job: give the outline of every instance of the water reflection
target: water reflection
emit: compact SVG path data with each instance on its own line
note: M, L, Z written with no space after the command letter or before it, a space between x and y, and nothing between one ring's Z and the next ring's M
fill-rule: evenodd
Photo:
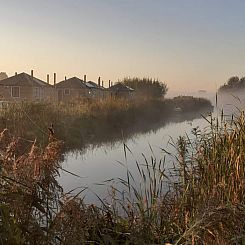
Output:
M107 190L101 183L112 178L121 178L125 179L126 173L126 169L123 165L127 167L133 173L137 176L136 160L141 164L145 163L142 154L143 152L146 157L152 156L153 152L158 161L159 161L165 157L166 164L166 168L169 168L174 160L172 157L164 153L163 148L172 153L174 153L175 148L168 142L172 141L176 141L177 138L184 133L190 134L193 127L203 127L207 126L207 122L201 118L201 112L195 113L182 115L177 113L171 120L152 125L143 133L135 133L133 137L125 137L114 141L96 145L92 144L81 151L71 151L66 154L63 164L63 168L80 176L80 178L71 175L65 172L61 172L60 182L66 192L76 188L86 186L90 189L87 191L85 201L88 202L97 202L98 198L93 193L93 192L97 193L100 197L105 197L108 195ZM127 156L125 159L125 154L123 144L125 143L132 152L127 151ZM75 192L80 191L77 188Z
M115 138L109 141L105 140L94 142L81 150L77 151L71 151L66 154L63 164L64 168L82 177L80 178L75 177L65 172L61 172L60 182L66 192L78 187L88 186L89 190L87 191L85 201L98 203L98 199L93 192L104 198L108 196L108 191L101 183L106 180L119 177L125 179L126 177L126 169L123 165L130 169L133 174L137 177L137 170L135 162L137 160L141 165L145 162L142 153L149 159L153 153L158 160L165 158L166 168L170 168L175 160L170 156L162 151L162 148L174 154L176 149L169 143L171 140L175 143L179 136L187 134L190 138L192 136L191 132L193 128L199 128L202 130L209 126L207 121L201 117L201 112L197 113L181 114L176 113L169 121L162 121L154 124L148 125L145 128L137 129L133 132L124 133L124 137ZM239 110L243 109L245 105L245 101L233 95L219 95L216 105L215 96L215 94L207 94L208 97L216 106L212 116L219 117L222 110L229 120L232 113L239 113ZM125 158L123 142L131 149L132 153L128 152L126 160Z

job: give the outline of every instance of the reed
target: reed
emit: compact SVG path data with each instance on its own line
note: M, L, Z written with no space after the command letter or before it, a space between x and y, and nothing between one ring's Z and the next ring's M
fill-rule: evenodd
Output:
M193 129L193 137L181 137L174 145L176 149L176 155L172 155L174 164L172 169L167 170L165 156L171 154L163 148L163 158L157 160L152 149L152 156L148 158L142 153L142 162L135 161L135 165L138 170L138 176L134 175L125 163L126 175L125 179L114 179L114 184L110 184L111 199L106 201L98 197L101 201L101 206L85 204L82 197L84 189L74 196L70 193L65 194L56 179L61 167L59 163L63 143L55 138L53 134L46 129L47 146L41 147L36 140L27 140L23 138L17 138L10 134L10 130L5 129L0 136L0 150L1 154L0 165L0 243L5 244L163 244L167 243L178 244L240 244L244 241L245 213L244 202L245 180L244 176L245 138L245 116L242 114L229 120L217 120L211 117L206 119L211 125L203 132ZM75 106L71 109L64 107L55 108L50 116L56 118L56 113L64 115L64 110L68 114L76 114L77 110L89 116L103 118L117 112L118 101L104 101L106 106L100 103L92 103L89 111L82 105ZM122 100L121 111L133 110L128 102ZM124 144L125 160L127 164L128 154L134 153ZM35 109L40 112L35 105L33 109L28 105L25 111L29 110L34 114ZM17 113L16 118L23 116ZM46 105L36 105L41 107Z
M193 130L194 138L180 137L175 145L177 154L174 158L176 163L171 171L174 178L170 179L166 171L164 158L158 162L154 155L148 160L143 154L144 164L136 162L139 178L138 184L136 179L127 168L125 180L121 179L118 181L125 187L123 193L116 189L113 204L113 217L120 217L118 210L123 210L128 229L126 234L128 234L127 241L134 244L162 244L169 242L176 244L242 244L245 240L245 208L244 204L245 178L245 163L245 117L243 112L237 117L233 116L231 120L206 119L210 122L209 128L202 132L197 130ZM126 151L132 152L125 147L125 156L127 155ZM166 150L164 154L170 154Z
M65 142L68 150L78 150L86 146L86 144L99 144L103 142L109 142L121 139L123 131L124 137L129 137L136 133L148 131L156 125L162 125L171 119L175 113L174 108L182 106L183 112L190 112L197 116L199 112L205 109L211 112L212 108L210 102L204 99L199 99L191 97L180 97L170 100L132 100L109 98L101 100L89 100L77 102L55 104L41 103L11 103L7 109L0 111L0 128L8 128L10 132L17 136L23 137L29 139L33 139L37 138L37 142L43 145L47 144L47 130L52 124L57 137Z

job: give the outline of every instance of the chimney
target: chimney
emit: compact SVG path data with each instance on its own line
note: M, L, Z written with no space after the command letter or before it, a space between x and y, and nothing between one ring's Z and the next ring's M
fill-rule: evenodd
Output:
M84 82L86 82L86 75L84 75Z
M98 86L100 87L101 76L100 78L99 76L98 81Z
M54 73L54 85L56 88L56 73Z
M67 78L65 75L65 80L66 82Z
M49 85L49 74L47 74L47 82Z
M109 79L109 89L111 85L111 81Z
M104 87L104 81L102 79L102 87Z
M110 86L113 86L113 82L112 81Z
M17 74L19 73L15 72L15 76L19 75Z
M32 69L31 71L31 77L35 76L34 75L34 73Z

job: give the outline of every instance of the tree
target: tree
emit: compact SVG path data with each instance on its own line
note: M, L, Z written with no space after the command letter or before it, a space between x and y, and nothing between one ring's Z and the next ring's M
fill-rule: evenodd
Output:
M241 88L245 88L245 77L241 77L243 78L240 78L239 87Z
M128 78L124 78L121 82L126 85L134 89L135 89L135 93L141 96L149 98L157 98L164 97L166 94L168 89L166 83L161 82L157 79L147 78L143 78L143 79L135 77L134 78L126 77Z
M8 76L6 73L7 72L0 72L0 80L3 80L9 77Z
M245 88L245 77L242 77L240 80L238 76L233 76L228 79L227 83L223 84L225 85L220 86L219 91L222 92L227 92L234 91L238 90L242 88Z
M239 78L238 76L234 76L230 78L229 77L227 84L229 87L234 87L239 84L240 79Z

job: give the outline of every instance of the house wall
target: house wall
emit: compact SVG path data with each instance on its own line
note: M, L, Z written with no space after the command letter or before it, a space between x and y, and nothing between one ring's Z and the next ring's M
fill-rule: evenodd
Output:
M44 95L43 100L50 102L54 102L58 101L58 91L53 87L46 87L44 90Z
M54 88L50 87L40 87L22 86L0 86L0 100L7 101L17 101L15 102L22 101L30 101L28 102L35 101L47 101L52 102L57 100L57 92ZM13 87L19 87L19 97L13 97L11 92L12 88Z
M110 94L111 97L115 97L120 98L130 99L134 97L133 96L134 92L124 91L117 91L109 90Z
M109 97L110 93L109 94L108 90L104 89L99 89L95 88L97 89L90 89L90 93L89 96L90 98L99 99L103 99Z
M31 101L32 99L32 87L24 86L1 86L1 100L8 101ZM19 87L19 97L13 97L11 91L12 91L12 87Z
M85 89L68 88L56 88L58 96L58 101L68 102L69 101L79 100L84 98L88 98L89 96L89 89L83 88ZM66 91L69 90L69 94L66 94L65 91Z
M106 89L102 91L102 98L104 98L105 99L110 97L110 91Z

